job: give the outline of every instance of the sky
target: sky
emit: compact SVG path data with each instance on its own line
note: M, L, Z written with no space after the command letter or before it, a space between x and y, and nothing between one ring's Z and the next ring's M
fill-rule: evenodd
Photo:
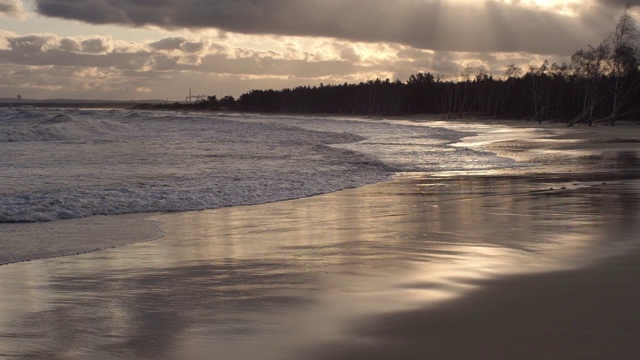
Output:
M632 7L632 14L640 14L640 0L271 0L0 0L0 98L56 99L60 98L126 100L165 99L182 102L192 88L192 95L237 96L252 89L279 89L304 85L355 83L379 78L406 81L412 73L429 72L443 79L458 79L465 70L482 71L501 78L509 64L516 64L526 71L531 64L570 62L572 53L591 44L596 45L609 36L627 3Z

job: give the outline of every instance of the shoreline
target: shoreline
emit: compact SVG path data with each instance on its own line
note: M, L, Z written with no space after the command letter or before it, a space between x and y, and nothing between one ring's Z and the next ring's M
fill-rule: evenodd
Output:
M482 152L492 148L524 159L544 161L541 167L480 172L476 174L406 174L391 181L294 200L192 212L127 215L107 218L126 235L135 225L123 221L137 219L159 227L165 236L157 240L72 256L19 263L0 267L0 346L5 354L40 359L69 356L108 359L188 358L209 359L213 351L222 358L267 359L316 359L367 358L375 359L470 358L602 358L631 359L639 352L635 334L640 328L640 282L639 260L640 172L635 142L608 142L622 158L592 155L611 151L595 147L575 154L553 147L574 144L572 139L544 139L562 134L521 129L487 128L481 134L462 140ZM83 239L88 232L77 232L74 236ZM64 337L57 336L64 323ZM100 223L100 217L86 219Z
M433 127L439 127L475 133L450 146L464 147L479 151L488 151L503 157L515 159L520 163L536 163L531 167L477 171L428 173L402 173L391 175L387 182L406 177L425 176L446 177L525 177L529 175L553 174L558 181L563 180L568 183L572 181L601 181L640 178L640 161L637 156L640 149L640 126L631 125L605 126L598 128L574 127L568 128L557 123L543 123L543 127L536 126L530 127L518 120L493 120L491 124L482 119L466 119L459 121L435 121L430 117L417 116L413 117L397 117L380 120L392 122L414 122ZM0 266L27 261L67 256L160 239L163 235L154 235L147 226L134 226L138 231L122 235L120 240L103 245L102 241L95 242L88 246L81 246L88 229L92 239L100 234L113 232L100 215L83 218L40 223L5 223L0 225L8 229L12 235L43 238L47 236L73 238L75 233L77 246L66 253L61 253L56 244L41 243L44 248L50 248L49 252L32 257L19 246L20 238L5 243L0 250ZM121 215L104 215L115 222L119 219L139 219L128 222L130 229L135 221L142 225L143 219L163 213L132 213ZM334 193L330 192L299 198L278 200L274 202L290 201ZM613 174L608 166L613 162L619 162ZM265 205L274 201L257 204L239 205L240 207ZM589 163L607 165L601 169ZM29 227L28 232L20 231L19 227ZM582 180L578 180L575 174L581 174ZM216 208L192 211L209 211Z
M356 358L379 359L422 359L427 358L450 359L485 358L496 359L605 359L634 359L640 351L636 335L640 328L640 266L640 249L636 239L633 245L574 267L545 269L541 272L519 273L478 280L478 289L464 296L418 309L385 314L362 320L354 326L352 337L359 340L329 342L306 350L313 359L349 359ZM460 145L486 150L523 161L539 162L539 167L515 172L513 176L524 178L543 175L563 183L564 187L548 189L549 196L557 196L564 191L571 191L576 181L594 181L596 186L612 179L638 182L640 164L638 157L640 133L636 124L612 127L566 127L555 123L541 128L536 125L531 127L500 120L498 124L524 129L533 128L534 132L549 131L544 137L526 135L516 140L512 139L485 141L486 133L463 139ZM620 154L616 173L612 174L608 168L583 167L591 162L605 161L611 162L612 154ZM634 202L629 211L637 214L640 204Z
M406 178L309 198L245 207L234 207L188 213L154 214L166 235L162 239L75 256L14 264L0 269L0 346L7 354L43 360L72 352L83 358L118 359L178 358L209 359L212 351L225 358L264 359L421 358L433 354L440 358L494 357L493 346L482 347L485 336L501 347L510 339L515 353L503 349L506 358L522 358L518 338L527 330L544 333L531 340L532 345L550 349L548 358L554 358L553 343L561 334L572 342L584 328L568 321L558 333L548 330L544 315L555 317L571 308L573 314L582 314L565 296L577 296L588 316L577 317L581 325L594 325L587 320L613 317L608 330L615 330L628 319L633 330L636 317L626 317L625 308L635 311L640 287L634 286L640 274L637 270L640 202L640 180L570 184L563 191L554 177L529 175L522 177ZM622 269L622 274L600 271L604 263ZM560 280L565 274L578 274L582 282ZM546 310L539 299L556 301L557 307ZM55 336L63 321L65 325L65 339ZM635 344L622 343L619 349L635 350ZM601 276L595 282L584 272ZM606 295L615 294L619 298L610 301ZM614 300L626 305L616 308ZM549 183L558 189L549 192Z
M635 359L640 350L637 334L640 327L640 276L637 263L640 258L640 250L636 249L632 253L603 260L591 266L576 269L560 270L539 274L515 275L483 282L480 290L466 296L427 308L381 316L363 321L355 331L358 337L367 339L366 344L330 343L308 350L312 359L422 359L426 358L453 359L483 358L496 359Z

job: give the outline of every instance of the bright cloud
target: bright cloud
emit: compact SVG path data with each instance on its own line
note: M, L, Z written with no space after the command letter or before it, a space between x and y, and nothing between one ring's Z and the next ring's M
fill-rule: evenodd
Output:
M66 97L127 99L138 98L181 99L190 87L199 93L237 96L254 88L276 88L325 83L359 82L377 78L405 79L418 72L430 72L444 78L455 78L468 67L501 76L510 63L526 67L531 63L568 61L573 51L600 42L612 31L627 0L397 0L321 0L209 0L115 1L93 0L27 0L0 0L0 15L6 16L0 34L0 97L15 97L18 88L25 97ZM630 5L640 5L640 0L633 0Z
M19 0L0 0L0 16L2 16L22 19L26 18L26 12L21 1Z

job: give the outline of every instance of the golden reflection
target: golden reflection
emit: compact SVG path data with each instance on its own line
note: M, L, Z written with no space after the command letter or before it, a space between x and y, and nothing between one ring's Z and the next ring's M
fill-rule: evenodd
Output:
M640 211L640 182L636 180L597 182L575 180L570 182L554 177L457 177L436 179L414 176L392 182L299 200L190 213L154 214L149 217L161 222L165 237L160 240L77 256L0 267L0 347L12 354L37 358L45 348L48 354L61 355L87 350L97 358L105 354L129 359L180 358L197 348L204 354L213 349L234 358L278 358L299 348L341 337L351 325L375 315L428 306L470 293L482 285L485 280L501 276L571 268L637 247ZM633 162L631 155L620 156L622 163ZM33 333L40 339L34 346Z

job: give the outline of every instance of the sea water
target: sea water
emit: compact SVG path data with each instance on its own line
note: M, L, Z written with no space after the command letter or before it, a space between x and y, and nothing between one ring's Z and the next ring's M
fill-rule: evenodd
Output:
M312 117L113 111L8 110L2 122L1 199L6 220L30 223L0 223L0 264L67 255L144 240L144 234L128 234L150 218L162 223L164 239L89 254L2 267L0 276L0 350L6 357L38 359L64 358L116 359L307 359L348 345L367 346L378 340L369 336L388 324L390 316L467 295L498 277L576 266L594 258L624 253L637 248L639 188L637 181L569 187L566 191L552 191L535 179L508 177L493 179L472 176L443 181L420 174L384 184L291 201L246 207L232 206L306 196L379 181L407 172L473 171L518 166L514 161L463 148L460 139L474 134L407 122ZM113 214L138 211L174 211L168 214L85 216L92 213ZM175 211L224 206L230 207L204 212Z
M287 116L226 113L199 113L121 110L27 109L0 109L0 264L70 255L156 239L162 235L157 223L145 220L145 213L186 211L265 203L310 196L385 181L397 174L412 172L472 171L519 166L513 160L453 145L472 133L406 122L311 116ZM141 214L135 217L117 217L123 214Z
M384 181L397 172L420 171L478 170L514 166L513 160L450 145L471 134L442 128L362 120L307 116L293 117L244 114L220 114L113 110L3 109L0 113L0 222L37 222L115 214L184 211L263 203L309 196Z

